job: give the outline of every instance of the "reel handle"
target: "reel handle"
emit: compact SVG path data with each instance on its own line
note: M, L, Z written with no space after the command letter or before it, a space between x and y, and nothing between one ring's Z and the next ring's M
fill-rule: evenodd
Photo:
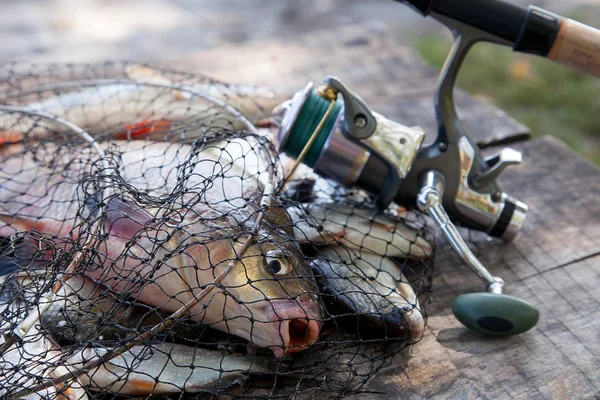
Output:
M422 179L422 188L417 198L417 205L419 210L431 216L443 233L455 251L486 285L486 291L497 294L502 294L504 285L503 279L493 276L470 250L451 221L442 204L442 198L445 184L443 175L436 171L432 170L425 173Z
M463 325L477 332L490 336L509 336L519 334L529 330L535 326L539 319L539 312L535 306L519 298L503 294L504 282L501 278L492 275L470 250L458 232L442 205L441 201L444 188L444 176L437 171L431 170L424 175L422 181L422 188L417 199L417 205L420 210L430 215L444 234L455 251L486 285L486 293L472 293L460 295L453 301L452 308L453 314Z

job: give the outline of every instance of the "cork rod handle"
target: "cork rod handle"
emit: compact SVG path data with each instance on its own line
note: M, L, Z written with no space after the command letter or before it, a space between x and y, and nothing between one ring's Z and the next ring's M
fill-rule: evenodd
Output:
M600 30L591 27L570 19L564 18L555 41L547 56L551 60L579 71L600 77Z

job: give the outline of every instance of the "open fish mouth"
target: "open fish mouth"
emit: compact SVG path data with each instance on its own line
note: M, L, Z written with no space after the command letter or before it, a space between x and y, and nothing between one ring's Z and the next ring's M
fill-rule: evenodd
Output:
M298 352L305 350L317 341L319 337L322 323L319 317L321 313L319 302L315 299L311 298L299 299L297 300L280 300L272 301L264 307L265 316L269 321L270 326L266 333L271 336L270 345L264 346L271 349L276 357L279 358L286 354ZM278 345L272 345L277 342L281 343ZM256 343L258 338L252 339Z

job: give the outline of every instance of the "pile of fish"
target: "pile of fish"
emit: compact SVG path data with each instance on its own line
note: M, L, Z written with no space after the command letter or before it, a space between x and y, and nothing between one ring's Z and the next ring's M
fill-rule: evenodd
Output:
M142 395L206 392L217 393L252 377L284 372L291 353L310 352L327 344L322 338L340 327L360 339L417 341L423 334L425 322L418 295L424 282L404 276L432 255L432 247L419 223L412 224L405 209L375 210L364 193L347 191L301 167L279 197L272 195L272 188L281 186L290 162L274 153L272 109L283 100L264 87L223 85L209 80L174 79L160 70L136 64L124 64L122 76L110 79L54 82L52 77L35 80L11 93L6 78L0 86L6 91L0 122L0 329L5 341L51 289L78 251L85 255L79 269L67 277L47 311L21 341L0 355L0 395L6 396L77 369L140 332L149 330L214 285L208 296L187 310L187 315L164 332L76 378L50 385L38 394L84 400L90 392ZM215 278L229 267L230 272L216 285ZM241 253L244 242L252 236L251 245ZM96 140L91 146L85 134ZM264 216L257 230L257 217Z

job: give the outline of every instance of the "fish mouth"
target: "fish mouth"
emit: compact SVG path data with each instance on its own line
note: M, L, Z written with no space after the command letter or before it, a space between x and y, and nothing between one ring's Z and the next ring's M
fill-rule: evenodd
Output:
M416 341L420 340L423 336L425 327L425 322L422 314L419 309L413 309L406 313L404 317L408 326L409 334L411 339Z
M424 333L425 327L425 320L420 307L419 301L414 298L414 304L406 300L411 298L406 293L406 297L394 296L389 296L388 301L394 305L398 311L397 317L400 320L399 325L403 328L401 329L409 334L408 339L415 341L417 341L421 339ZM398 336L402 336L399 332ZM401 293L404 295L401 290L400 288Z
M311 298L299 299L295 300L278 300L272 301L267 305L265 305L265 316L275 325L272 331L279 339L280 345L266 346L271 349L276 357L279 358L286 354L298 352L305 350L311 345L317 342L321 329L322 324L319 317L320 313L320 307L319 302Z

